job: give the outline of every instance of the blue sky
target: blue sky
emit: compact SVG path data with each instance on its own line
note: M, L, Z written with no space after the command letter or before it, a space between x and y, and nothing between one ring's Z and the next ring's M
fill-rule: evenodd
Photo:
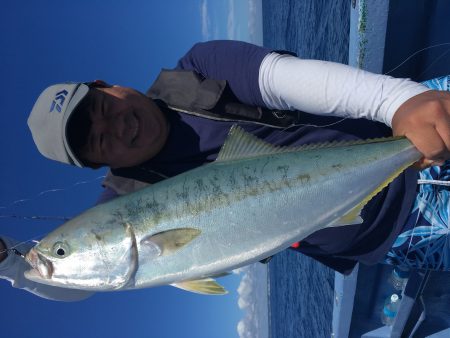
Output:
M50 84L67 81L86 81L98 79L146 91L162 67L169 68L196 42L201 40L232 38L262 43L261 22L254 5L260 1L216 0L152 0L102 1L98 0L54 1L47 0L33 1L18 0L3 2L0 14L0 60L2 79L0 94L0 137L3 152L0 161L2 183L0 193L0 233L23 241L46 233L58 225L59 221L13 219L5 215L36 216L72 216L93 205L100 191L100 177L104 174L103 170L78 169L44 159L36 150L26 124L27 117L39 93ZM47 301L22 291L11 288L8 282L0 280L0 296L2 307L0 318L0 336L5 337L167 337L238 337L237 326L244 313L238 308L238 287L241 277L236 275L219 280L231 293L224 297L200 296L170 287L164 287L126 292L98 294L85 301L77 303L62 303Z

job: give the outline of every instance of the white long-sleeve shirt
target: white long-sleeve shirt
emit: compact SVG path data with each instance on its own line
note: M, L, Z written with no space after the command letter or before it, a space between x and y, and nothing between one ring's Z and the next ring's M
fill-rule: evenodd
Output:
M259 86L264 103L271 109L290 110L298 110L313 114L345 117L350 118L363 118L384 123L390 127L395 112L407 100L430 89L422 84L406 79L376 74L342 64L331 62L315 60L305 60L289 55L281 55L277 53L270 53L262 61L259 72Z

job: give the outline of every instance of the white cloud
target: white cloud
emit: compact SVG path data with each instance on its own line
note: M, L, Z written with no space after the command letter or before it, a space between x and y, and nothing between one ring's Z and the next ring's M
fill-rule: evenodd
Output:
M242 40L262 45L263 41L262 36L262 0L221 0L219 6L218 2L213 2L209 0L200 0L201 31L203 40L220 39Z
M228 8L227 27L227 38L232 40L237 38L236 37L235 16L235 1L233 0L229 0L228 3Z
M208 0L202 0L200 4L201 22L202 34L203 40L210 40L211 35L210 31L211 21L209 16L208 7Z
M262 45L263 41L262 24L262 0L248 0L249 15L248 26L249 37L249 41L257 44Z
M239 308L245 312L244 318L238 323L237 328L238 333L241 338L248 338L259 337L263 338L269 336L268 309L267 275L267 267L259 263L248 266L237 290L239 295L238 304Z

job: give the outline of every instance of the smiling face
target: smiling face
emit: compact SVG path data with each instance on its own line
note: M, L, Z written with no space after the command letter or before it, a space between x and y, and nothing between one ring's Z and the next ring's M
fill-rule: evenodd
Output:
M168 133L168 124L162 112L152 100L133 89L118 86L91 88L85 100L89 102L82 117L89 120L85 125L88 129L82 148L75 150L83 162L93 167L106 165L112 168L128 167L140 164L155 156L165 144ZM68 128L76 128L70 121ZM69 134L80 132L73 129Z

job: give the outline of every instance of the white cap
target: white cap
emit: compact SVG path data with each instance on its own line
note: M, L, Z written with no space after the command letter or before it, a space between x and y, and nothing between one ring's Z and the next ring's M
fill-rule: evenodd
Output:
M76 156L68 143L66 129L69 118L77 106L89 91L89 87L85 84L81 83L64 83L50 86L43 91L37 100L32 110L28 119L28 125L31 131L33 139L37 147L41 154L50 159L65 163L83 167L82 163Z

